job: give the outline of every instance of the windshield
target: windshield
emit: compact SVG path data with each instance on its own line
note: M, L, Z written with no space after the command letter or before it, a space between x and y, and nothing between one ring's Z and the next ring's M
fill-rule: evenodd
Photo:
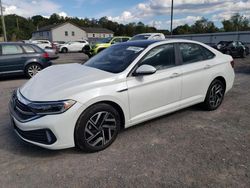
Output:
M147 34L148 35L137 35L131 38L131 41L136 40L146 40L151 36Z
M112 39L112 37L107 37L109 38L104 38L97 40L97 43L109 43Z
M140 47L125 45L115 45L106 49L99 53L95 56L88 60L84 65L102 70L113 73L119 73L125 70L132 62L144 49L145 48Z

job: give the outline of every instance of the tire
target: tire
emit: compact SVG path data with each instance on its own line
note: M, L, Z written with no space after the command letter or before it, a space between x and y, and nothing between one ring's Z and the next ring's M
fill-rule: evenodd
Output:
M228 49L226 52L225 50L225 54L230 55L231 55L231 53Z
M28 64L25 69L25 75L29 78L31 78L40 71L42 70L42 66L40 64L36 63L30 63L32 64Z
M112 144L116 138L121 126L121 119L119 114L117 110L110 105L105 103L99 103L88 108L82 113L77 122L74 133L75 145L80 149L87 152L95 152L100 151L106 148Z
M244 51L246 50L242 51L241 56L241 58L245 58L246 56L246 51Z
M205 100L203 104L203 105L205 109L210 111L215 110L220 106L224 98L225 91L225 87L224 83L217 79L210 84L210 85L207 92Z
M82 52L85 53L89 52L90 50L90 46L89 45L85 45L82 49Z
M65 47L63 48L62 49L62 53L67 53L68 51L69 50Z

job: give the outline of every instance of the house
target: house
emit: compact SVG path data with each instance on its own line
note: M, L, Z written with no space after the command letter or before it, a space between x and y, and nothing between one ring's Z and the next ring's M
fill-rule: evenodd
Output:
M112 37L114 36L114 32L108 29L104 28L88 27L82 27L82 28L87 34L88 40L91 42L93 42L99 39L103 38Z
M113 37L114 33L114 32L105 28L80 27L77 25L69 22L65 22L65 23L49 25L44 27L42 27L32 33L32 39L42 39L52 41L66 41L64 42L79 40L87 40L94 41L101 38L112 37Z

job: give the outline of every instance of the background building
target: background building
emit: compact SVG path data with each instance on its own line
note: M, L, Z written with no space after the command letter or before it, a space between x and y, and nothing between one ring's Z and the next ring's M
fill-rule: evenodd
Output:
M90 42L95 41L101 38L112 37L113 37L114 33L114 32L105 28L102 28L80 27L76 25L69 22L65 22L67 23L50 25L43 27L39 28L38 30L32 33L32 39L43 39L53 41L65 41L65 42L77 40L89 40Z
M247 44L250 44L250 31L240 31L238 32L223 32L213 33L195 34L177 35L173 35L172 37L166 36L166 38L179 38L184 39L193 40L205 43L205 44L212 45L216 44L221 41L240 41Z

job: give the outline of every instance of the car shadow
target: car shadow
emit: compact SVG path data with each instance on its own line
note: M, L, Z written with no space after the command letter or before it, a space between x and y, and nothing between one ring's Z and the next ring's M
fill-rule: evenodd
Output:
M24 75L1 75L0 77L0 81L8 81L12 80L15 81L13 80L27 79L28 81L28 78Z
M157 121L164 119L169 118L175 115L179 115L183 113L193 112L200 111L200 112L202 111L206 112L208 110L205 110L203 106L201 105L203 104L196 104L196 105L189 107L179 110L178 110L174 112L172 112L168 114L158 117L152 119L138 124L134 126L129 127L125 129L121 129L120 131L121 133L126 132L126 131L135 129L140 128L146 124L151 124Z
M9 122L8 121L7 125L4 125L5 129L5 135L7 138L7 144L2 147L1 150L6 150L6 151L15 155L25 156L39 158L43 158L48 157L46 158L54 157L59 155L68 154L74 155L74 154L78 155L79 154L92 154L80 150L76 148L63 149L59 150L51 150L42 148L24 141L18 137ZM128 134L129 131L136 129L142 129L145 125L149 125L157 121L162 119L169 118L174 115L176 114L180 114L185 113L189 111L203 111L202 107L199 105L194 105L196 106L189 107L169 114L144 122L126 129L122 129L120 132L121 135Z

